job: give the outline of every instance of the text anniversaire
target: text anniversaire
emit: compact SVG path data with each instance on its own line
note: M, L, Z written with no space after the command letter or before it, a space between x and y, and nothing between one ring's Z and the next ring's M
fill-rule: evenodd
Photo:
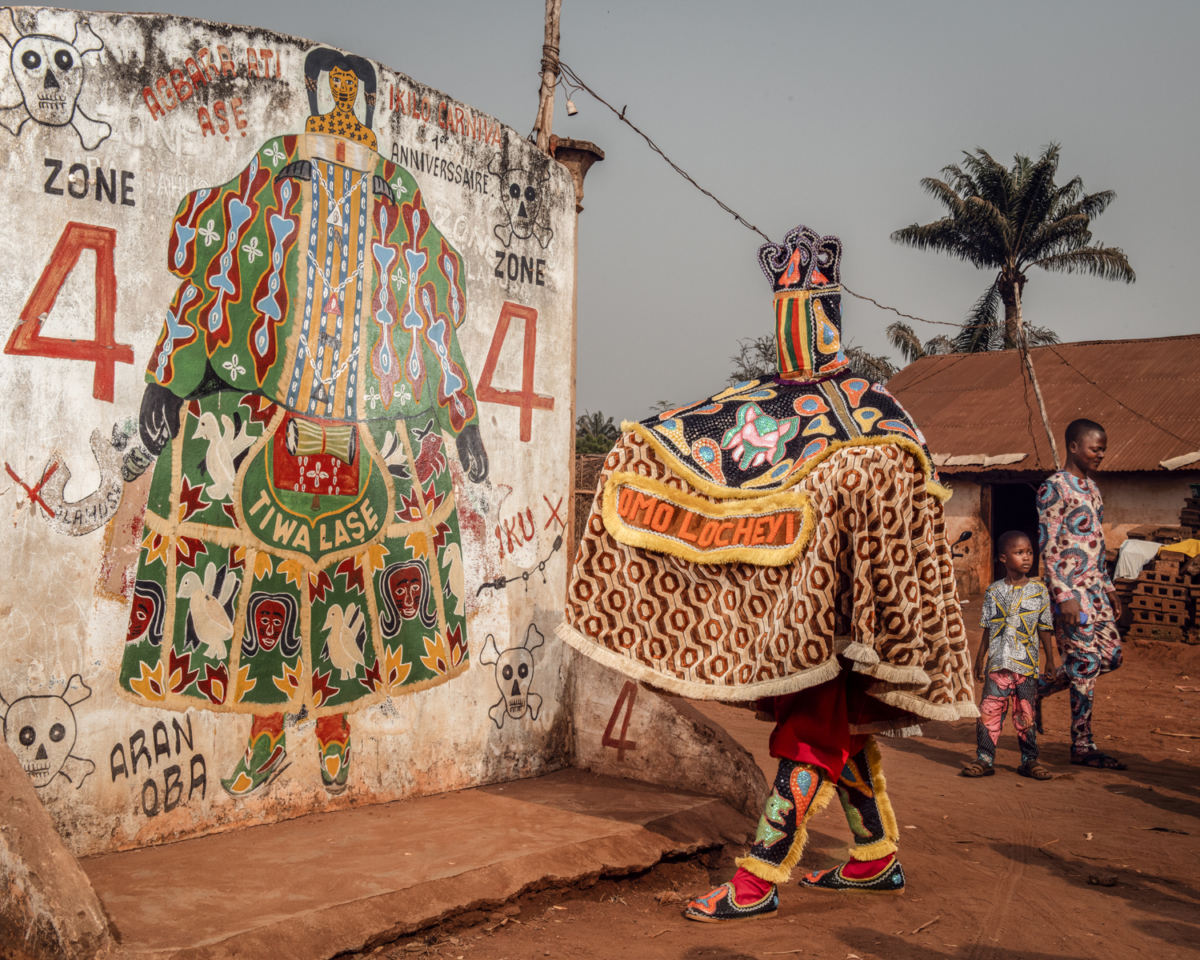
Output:
M266 491L261 491L258 499L248 511L251 517L255 517L262 538L282 547L311 552L313 548L308 526L305 522L277 511ZM325 551L351 544L357 545L370 538L379 525L379 518L365 499L356 511L351 511L345 515L344 520L338 519L330 523L318 523L313 526L313 536L317 538L321 550Z
M143 102L155 122L192 98L203 87L207 87L224 78L256 80L276 80L288 75L288 68L282 64L282 51L266 48L246 47L244 51L233 52L224 44L214 44L211 49L205 45L143 89ZM435 124L440 128L461 137L499 146L501 142L501 126L498 121L459 105L440 100L435 101L424 95L389 84L386 98L387 110L403 117L410 117L423 124ZM242 97L233 96L197 107L197 119L204 137L221 135L228 141L232 132L244 137L247 125Z

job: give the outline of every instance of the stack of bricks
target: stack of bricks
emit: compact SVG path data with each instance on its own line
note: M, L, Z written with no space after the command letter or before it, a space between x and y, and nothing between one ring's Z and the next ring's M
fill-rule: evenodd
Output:
M1200 497L1186 497L1184 507L1181 511L1180 518L1180 522L1181 526L1189 528L1192 530L1200 529Z
M1193 585L1184 568L1189 565L1188 558L1180 554L1173 556L1160 554L1158 558L1147 564L1133 584L1132 595L1128 602L1129 636L1133 638L1176 642L1184 640L1194 619L1197 598L1200 588Z

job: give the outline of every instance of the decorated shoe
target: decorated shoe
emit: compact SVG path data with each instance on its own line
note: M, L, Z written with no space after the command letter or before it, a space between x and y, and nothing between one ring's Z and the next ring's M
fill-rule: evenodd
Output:
M726 883L703 896L691 901L683 912L685 918L701 922L714 923L757 919L773 915L778 911L779 901L777 889L773 884L770 891L758 901L744 905L738 904L735 899L735 892L732 883Z
M836 867L824 870L811 872L799 881L799 885L803 888L847 892L856 892L897 895L903 893L905 886L904 873L898 860L893 856L888 858L888 862L876 873L861 877L846 876L846 869L857 862L840 864Z
M319 719L316 730L319 752L319 767L324 788L330 795L338 795L346 789L351 759L351 738L349 725L343 714Z
M288 766L285 736L281 724L277 731L271 728L259 729L257 722L252 730L244 755L239 761L230 778L221 780L221 785L230 796L237 798L245 797L272 781Z

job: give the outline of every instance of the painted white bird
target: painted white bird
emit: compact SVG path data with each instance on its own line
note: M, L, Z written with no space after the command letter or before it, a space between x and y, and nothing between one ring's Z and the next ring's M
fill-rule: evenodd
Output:
M355 674L357 665L365 665L364 654L357 641L358 635L364 631L364 618L357 604L348 604L343 612L341 605L335 604L329 608L323 627L327 632L326 643L329 659L337 669L341 670L340 678L344 680L352 678Z
M247 435L244 429L236 430L230 416L223 414L219 426L214 412L206 411L201 415L193 437L209 441L205 459L208 472L212 479L205 491L212 501L219 502L230 498L236 477L234 462L237 456L253 444L254 438Z
M233 635L233 626L225 607L236 590L239 582L236 576L227 574L218 597L214 595L217 568L215 564L209 563L205 571L203 583L194 571L188 571L181 580L177 589L177 598L189 600L189 610L196 635L206 646L206 656L222 660L228 654L226 645Z

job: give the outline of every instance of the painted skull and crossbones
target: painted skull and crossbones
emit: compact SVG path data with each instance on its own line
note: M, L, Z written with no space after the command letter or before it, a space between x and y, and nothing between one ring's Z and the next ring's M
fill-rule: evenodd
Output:
M489 709L489 715L498 728L502 728L506 716L518 721L527 713L536 721L543 699L530 691L535 665L532 651L544 644L544 637L534 624L530 624L524 640L520 645L499 651L492 635L488 635L480 656L480 664L495 665L495 679L501 695L501 700Z
M14 20L11 8L0 11L0 41L10 49L9 64L10 76L0 78L0 97L9 103L0 106L0 124L17 136L30 118L42 125L56 127L73 126L85 150L94 149L112 133L109 124L89 118L77 104L85 77L83 56L104 49L104 43L91 29L87 20L77 22L73 42L50 34L34 33L23 34ZM21 103L15 103L19 91ZM17 90L12 90L14 80Z

